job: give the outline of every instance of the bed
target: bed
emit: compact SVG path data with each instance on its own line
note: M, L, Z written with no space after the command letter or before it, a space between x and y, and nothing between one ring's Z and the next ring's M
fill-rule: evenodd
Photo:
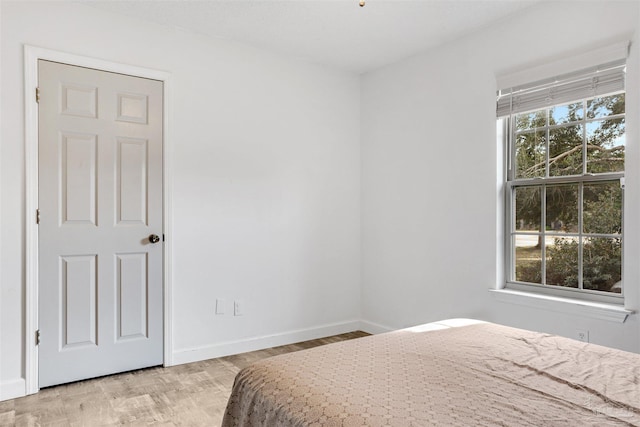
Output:
M222 427L384 426L640 426L640 355L541 333L532 332L479 321L454 319L338 343L264 359L242 370L237 374L223 421Z

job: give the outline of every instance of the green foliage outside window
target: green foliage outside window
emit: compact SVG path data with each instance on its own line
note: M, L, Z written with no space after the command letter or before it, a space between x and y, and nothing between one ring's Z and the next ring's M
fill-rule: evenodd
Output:
M581 177L624 172L625 134L625 96L621 93L548 108L528 113L517 114L513 123L514 181L536 178L577 177L557 184L514 185L514 230L515 236L514 277L517 281L566 287L587 289L614 293L621 292L622 252L622 191L619 180L597 181L580 179Z

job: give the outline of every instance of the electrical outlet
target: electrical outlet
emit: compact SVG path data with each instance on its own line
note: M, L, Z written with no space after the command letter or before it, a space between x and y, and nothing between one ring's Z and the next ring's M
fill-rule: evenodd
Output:
M216 315L221 315L225 314L225 310L226 302L224 299L216 299L216 303L215 312Z
M587 330L577 330L575 335L577 340L580 341L589 343L589 331Z
M244 305L242 301L243 300L235 300L234 303L234 316L241 316L243 315Z

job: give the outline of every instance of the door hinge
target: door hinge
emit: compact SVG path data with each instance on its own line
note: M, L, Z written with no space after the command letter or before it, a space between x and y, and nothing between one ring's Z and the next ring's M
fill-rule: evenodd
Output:
M40 222L40 210L38 209L36 209L36 224L39 224Z
M40 344L40 331L38 328L35 333L35 342L36 346Z
M163 243L165 240L165 236L166 235L162 234L162 239Z
M38 86L37 88L36 86L35 91L36 102L39 103L40 99L40 90Z

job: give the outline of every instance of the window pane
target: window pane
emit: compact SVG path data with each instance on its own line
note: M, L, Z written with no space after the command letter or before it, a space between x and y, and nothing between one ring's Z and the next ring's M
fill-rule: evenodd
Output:
M509 155L512 169L508 176L512 196L508 214L511 238L508 249L512 263L509 267L509 279L522 283L539 284L606 293L621 293L623 192L618 177L624 172L626 144L625 93L611 95L587 98L512 116ZM539 88L531 87L526 96L540 95Z
M573 122L577 121L582 120L584 116L583 111L583 102L565 105L552 107L549 111L549 125L555 125Z
M546 239L546 284L567 287L578 288L578 237L566 237L562 238Z
M546 131L539 131L537 132L532 132L516 135L515 142L515 146L516 178L545 177L546 147Z
M622 191L619 180L614 182L594 183L584 185L583 201L584 206L583 221L584 233L619 234L622 232Z
M541 247L539 243L540 235L515 235L515 254L514 258L515 264L514 272L516 281L542 284L541 275L542 266Z
M540 231L541 213L541 187L537 186L532 187L520 187L514 189L516 210L515 219L515 230L522 231Z
M517 132L527 130L538 128L546 126L546 110L539 110L533 112L520 114L516 115L515 129Z
M591 122L586 124L587 134L587 172L592 173L600 173L624 171L625 145L626 141L625 134L625 118L619 118L617 119L608 119Z
M625 94L623 93L604 97L598 97L587 101L587 118L591 119L594 118L604 117L616 114L625 114Z
M617 238L590 238L585 241L583 252L583 288L588 289L616 293L621 293L621 282L622 278L621 273L622 260L621 239Z
M570 185L551 185L546 187L546 230L554 232L567 232L574 233L578 232L578 218L579 214L578 205L578 184Z
M574 126L565 126L550 130L549 135L549 175L553 176L578 175L582 174L582 153L583 131L582 125L576 125Z

